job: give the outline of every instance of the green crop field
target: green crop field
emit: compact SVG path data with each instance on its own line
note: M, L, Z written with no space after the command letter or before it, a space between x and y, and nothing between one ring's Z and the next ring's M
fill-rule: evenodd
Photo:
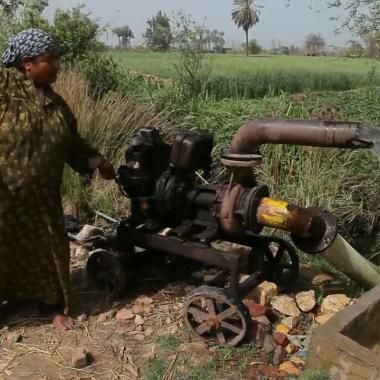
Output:
M380 62L372 59L343 58L337 57L255 56L248 57L237 55L208 55L206 59L207 65L211 72L206 88L209 94L218 98L254 98L281 94L282 92L293 93L305 91L339 91L357 88L366 87L370 84L380 84ZM114 53L113 57L129 69L159 76L163 78L176 78L176 72L174 66L176 59L176 53Z

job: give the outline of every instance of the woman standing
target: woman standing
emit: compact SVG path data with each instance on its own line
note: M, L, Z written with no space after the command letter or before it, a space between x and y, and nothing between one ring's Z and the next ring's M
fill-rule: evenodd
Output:
M64 330L71 328L72 322L68 314L69 266L70 256L69 243L65 229L60 190L64 167L66 162L78 173L92 175L97 168L102 177L109 180L115 178L115 172L111 164L96 150L80 137L78 133L76 119L63 99L49 86L56 81L60 66L57 48L51 37L43 31L36 29L28 29L11 38L7 49L3 56L0 71L0 300L19 301L39 301L42 309L52 314L54 327Z

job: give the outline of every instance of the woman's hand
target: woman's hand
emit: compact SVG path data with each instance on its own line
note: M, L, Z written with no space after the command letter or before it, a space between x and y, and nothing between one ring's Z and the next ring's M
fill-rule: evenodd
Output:
M113 166L110 161L109 162L106 158L102 158L102 159L98 167L99 172L102 178L108 180L113 180L117 178L117 174Z

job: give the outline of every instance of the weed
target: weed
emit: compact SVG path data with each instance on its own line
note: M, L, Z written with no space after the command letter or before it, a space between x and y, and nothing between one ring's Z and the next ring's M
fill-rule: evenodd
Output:
M155 358L147 361L144 368L143 373L143 379L146 380L160 380L162 379L165 372L169 365L167 361L163 359L159 358Z
M299 379L302 380L332 380L332 378L327 372L318 370L306 370L300 377Z
M183 343L181 339L173 335L165 335L161 336L157 336L155 342L157 345L158 349L160 349L166 351L176 351L182 343Z

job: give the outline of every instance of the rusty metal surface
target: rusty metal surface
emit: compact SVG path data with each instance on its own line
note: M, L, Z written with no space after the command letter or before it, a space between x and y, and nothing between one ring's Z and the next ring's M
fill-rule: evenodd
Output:
M330 122L324 121L265 119L259 119L248 122L242 126L233 137L231 145L230 152L236 154L252 154L258 152L260 145L267 144L289 144L310 146L327 147L348 148L352 149L359 148L369 148L373 143L360 139L360 129L364 127L361 123L350 123L334 121Z
M238 208L239 204L239 200L242 194L246 190L239 184L233 184L231 188L223 188L222 192L223 198L220 208L219 217L219 222L222 229L226 236L238 237L244 235L245 229L241 221L236 217L235 213Z
M282 200L273 199L268 197L268 189L264 186L259 186L252 188L248 188L236 183L230 185L221 186L219 190L219 196L222 200L219 206L219 211L217 215L220 227L224 235L229 239L236 239L243 238L247 231L255 232L259 232L264 226L283 230L291 233L294 242L298 248L307 253L317 253L321 252L330 246L333 242L337 233L337 222L335 217L328 212L320 208L310 208L306 209L287 202Z
M294 233L294 234L305 238L309 238L315 235L319 238L323 233L323 228L324 224L318 224L318 221L313 219L314 217L307 210L284 201L270 198L261 198L256 214L257 222L265 226L285 230ZM316 225L322 226L322 230L317 230Z
M338 231L337 228L337 219L332 213L319 207L311 207L306 209L313 217L310 227L311 232L309 237L303 237L292 233L292 242L303 252L315 254L323 252L333 244L337 236ZM322 228L324 233L321 234Z
M318 207L306 208L302 208L284 201L268 198L263 198L260 202L256 215L258 223L262 224L268 227L280 229L291 232L293 241L300 250L309 253L317 253L321 252L331 245L336 238L337 230L337 222L335 217L330 213Z

